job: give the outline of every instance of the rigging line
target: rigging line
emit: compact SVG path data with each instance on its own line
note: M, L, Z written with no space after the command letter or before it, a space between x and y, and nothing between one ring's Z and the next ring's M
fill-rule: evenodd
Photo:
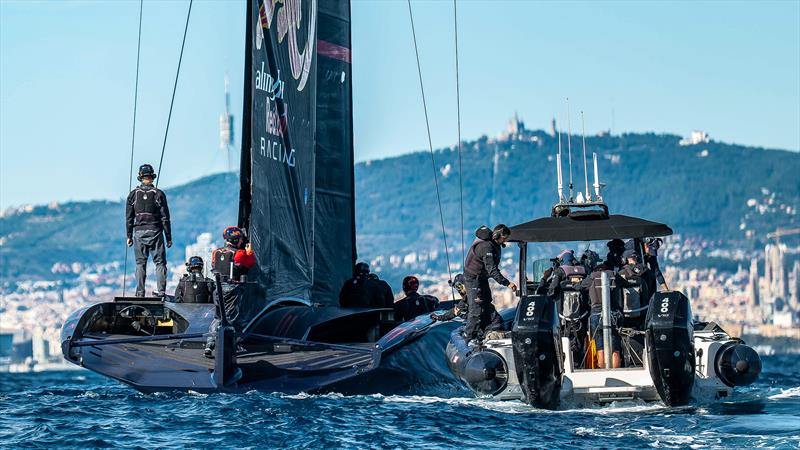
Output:
M132 129L129 175L129 183L128 192L132 189L134 158L135 139L136 121L138 101L138 88L140 61L141 37L142 18L143 6L143 0L140 0L139 22L138 27L137 52L136 66L135 87L132 127ZM129 248L126 241L125 248L125 254L122 285L123 297L125 297L126 291L126 282L128 258Z
M452 280L452 274L450 266L449 250L448 249L444 219L435 161L433 150L429 121L426 101L421 70L418 48L411 5L411 0L407 0L415 52L420 86L424 112L430 153L439 212L443 239L446 258L448 275L450 280ZM454 288L450 285L453 292L453 298L455 298Z
M461 227L460 232L462 256L462 272L464 269L466 257L465 244L464 210L463 197L462 153L461 130L460 101L459 65L458 52L458 37L457 14L457 0L453 0L454 14L455 55L456 94L457 106L457 128L458 150L459 180L459 191L460 211Z
M161 178L161 171L165 150L173 108L182 61L184 51L190 16L192 8L193 0L189 0L189 4L186 17L185 26L181 48L176 73L170 105L162 147L157 173L155 186L158 187L158 184Z

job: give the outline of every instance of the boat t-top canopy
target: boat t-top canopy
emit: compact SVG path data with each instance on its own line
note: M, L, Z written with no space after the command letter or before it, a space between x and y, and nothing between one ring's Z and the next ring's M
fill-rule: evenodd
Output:
M510 240L516 242L558 242L624 239L668 236L673 233L672 229L667 225L639 218L623 215L613 215L592 213L586 212L576 212L560 217L546 217L513 226L511 232Z

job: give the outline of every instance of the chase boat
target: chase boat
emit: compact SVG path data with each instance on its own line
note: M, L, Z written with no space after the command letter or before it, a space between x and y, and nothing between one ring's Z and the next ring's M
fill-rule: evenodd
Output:
M758 378L761 368L760 356L742 341L731 336L716 323L698 323L693 320L689 299L680 291L655 292L650 299L642 297L642 286L616 287L613 279L604 272L601 279L602 309L602 335L588 336L589 301L578 285L591 269L570 275L554 299L545 294L547 287L540 281L548 265L548 259L534 261L528 271L528 246L532 243L586 242L630 239L642 262L644 238L671 236L672 230L666 225L634 217L610 214L601 196L597 172L597 157L594 153L594 197L579 195L581 202L566 201L561 193L561 169L558 154L559 201L553 208L551 215L511 227L511 240L519 246L519 278L521 282L517 307L501 313L506 321L508 331L490 336L481 343L466 343L460 329L452 332L446 352L449 368L475 395L503 400L522 400L537 408L556 409L563 403L576 406L626 400L660 401L669 406L685 405L692 399L704 400L728 397L736 387L749 385ZM594 341L602 339L605 349L612 348L612 330L620 335L622 367L612 368L612 352L604 352L604 369L597 368ZM621 317L614 318L612 302L622 306Z

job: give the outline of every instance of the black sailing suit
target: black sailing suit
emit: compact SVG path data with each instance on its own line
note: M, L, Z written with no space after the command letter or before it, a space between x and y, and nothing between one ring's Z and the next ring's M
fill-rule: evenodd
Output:
M415 291L408 293L405 297L394 304L394 319L399 323L411 320L420 315L433 312L439 304L439 300L432 296L428 295L422 295Z
M163 192L152 185L146 185L142 184L134 189L128 196L126 204L126 231L128 239L132 239L136 263L136 278L137 282L136 297L143 297L145 293L146 265L150 254L156 267L157 286L156 294L164 295L166 287L166 254L164 236L169 243L172 239L171 233L170 216L166 196Z
M503 286L508 286L511 282L502 275L498 267L501 254L501 246L491 239L491 231L487 228L481 228L476 232L477 238L470 248L466 258L464 273L468 304L467 322L464 329L464 335L467 340L476 338L483 334L496 312L492 300L492 295L488 281L490 277Z
M213 303L213 298L212 296L215 289L215 285L213 281L199 273L190 273L183 275L176 289L174 298L176 303Z
M364 274L352 278L346 281L340 290L339 301L341 307L360 307L389 308L393 308L393 295L391 289L386 282L368 274Z

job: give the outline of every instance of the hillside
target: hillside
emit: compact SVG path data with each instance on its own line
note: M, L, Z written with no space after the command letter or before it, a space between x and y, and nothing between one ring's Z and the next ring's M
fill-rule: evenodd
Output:
M588 152L599 153L600 182L608 185L602 192L613 213L631 214L670 224L677 233L725 242L758 243L769 230L798 223L797 209L800 204L800 153L745 147L714 142L680 147L678 135L626 134L621 136L587 137ZM486 139L464 144L462 152L465 228L471 231L481 224L507 223L514 224L547 214L557 198L554 155L557 151L557 140L543 132L531 132L523 139L496 142ZM386 253L384 246L407 250L415 248L420 242L440 243L440 226L429 154L421 152L363 164L356 166L359 249L362 253ZM435 152L437 167L446 169L438 172L445 218L451 246L456 243L460 223L458 192L458 154L453 148ZM576 190L584 187L582 163L573 162ZM566 153L564 158L565 182L567 178ZM580 141L573 136L573 149Z
M600 154L600 182L608 184L603 192L612 212L637 215L670 224L677 233L753 248L763 242L765 234L779 226L799 226L797 210L800 205L800 153L748 147L714 142L680 147L678 135L626 134L619 136L595 136L587 138L588 151ZM39 206L0 217L0 275L3 281L48 277L53 263L104 263L122 260L124 248L123 202L95 201ZM465 229L472 230L480 224L517 223L548 214L556 196L554 156L558 141L543 131L533 131L499 141L484 138L462 145ZM358 164L355 169L358 245L361 258L441 249L441 232L429 153L421 152ZM206 230L215 233L236 220L238 203L238 180L235 174L216 174L167 190L173 218L175 248L169 258L176 263L183 257L182 248ZM460 246L458 154L454 148L435 151L441 194L450 247ZM583 189L583 172L576 156L574 175L576 189ZM580 154L579 138L573 137L575 156ZM36 255L33 264L27 255Z

